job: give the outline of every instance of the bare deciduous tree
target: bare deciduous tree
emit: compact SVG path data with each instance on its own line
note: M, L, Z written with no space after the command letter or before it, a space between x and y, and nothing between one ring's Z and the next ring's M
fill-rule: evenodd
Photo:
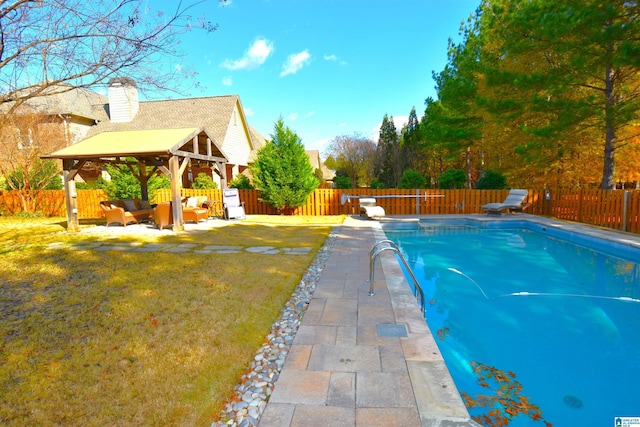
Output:
M342 171L348 175L352 182L353 188L357 188L359 181L364 185L368 185L371 181L373 177L373 164L376 153L376 145L370 139L356 133L357 134L338 136L332 140L327 148L326 153L336 159L338 170Z
M26 100L44 93L51 95L74 87L87 88L106 84L113 77L132 77L142 91L173 91L179 93L184 84L195 84L195 73L190 73L176 61L183 55L179 49L178 35L197 28L211 33L218 27L203 16L195 17L190 14L196 6L208 0L202 0L185 3L181 1L163 3L138 0L116 0L96 1L74 0L9 0L0 2L0 105L8 116ZM153 9L150 4L162 4L165 9ZM227 0L217 0L223 4Z
M45 152L51 152L65 145L66 138L65 127L60 123L60 119L54 116L22 111L4 120L0 130L0 175L5 181L8 188L16 191L22 202L22 211L32 213L37 210L36 201L39 192L45 189L59 174L59 168L54 160L41 160L40 155Z

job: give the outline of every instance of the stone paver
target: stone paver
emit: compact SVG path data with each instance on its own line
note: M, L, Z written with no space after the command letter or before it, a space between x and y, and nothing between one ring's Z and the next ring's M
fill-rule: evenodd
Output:
M69 243L61 244L56 242L48 245L48 249L57 250L65 249L77 251L93 250L96 251L119 251L142 252L192 253L201 255L218 254L235 254L243 252L270 255L306 255L310 253L313 248L309 247L287 248L276 248L272 246L265 246L247 247L239 246L207 245L192 243L172 244L154 243L132 242L112 242L106 241L87 243Z
M260 419L259 427L337 426L434 427L443 426L478 427L470 418L447 370L433 338L394 256L389 253L382 254L375 268L374 296L369 296L369 252L375 241L383 239L384 235L376 222L348 218L344 225L335 230L337 238L303 318L270 399Z

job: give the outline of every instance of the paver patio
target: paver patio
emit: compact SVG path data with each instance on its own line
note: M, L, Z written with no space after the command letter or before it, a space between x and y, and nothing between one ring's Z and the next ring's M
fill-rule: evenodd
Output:
M348 218L343 225L336 228L337 239L298 331L278 381L260 421L260 427L321 426L477 426L470 418L450 377L440 353L396 260L389 252L383 253L376 264L375 296L369 296L369 251L376 241L384 238L378 222Z

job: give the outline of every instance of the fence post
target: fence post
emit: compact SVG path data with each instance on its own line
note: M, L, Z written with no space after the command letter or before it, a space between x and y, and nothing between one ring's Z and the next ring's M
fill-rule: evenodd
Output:
M628 215L629 215L628 211L630 194L629 191L624 190L623 206L623 210L622 227L622 231L628 231Z
M416 189L416 198L415 196L416 203L416 210L415 214L418 215L420 215L420 189Z

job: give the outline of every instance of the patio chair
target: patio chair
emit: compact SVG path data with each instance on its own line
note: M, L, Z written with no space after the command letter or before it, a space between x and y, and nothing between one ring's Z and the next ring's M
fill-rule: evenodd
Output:
M528 190L518 189L511 189L506 199L501 203L491 203L483 205L482 209L487 212L488 215L501 215L503 211L508 209L512 211L522 211L523 207L524 207L523 203L528 194Z
M165 227L173 224L172 202L168 201L159 204L154 208L154 212L153 216L156 227L161 230Z
M223 197L224 217L226 220L233 219L245 219L246 217L244 207L244 202L240 202L239 194L238 189L234 188L231 188L223 190Z

